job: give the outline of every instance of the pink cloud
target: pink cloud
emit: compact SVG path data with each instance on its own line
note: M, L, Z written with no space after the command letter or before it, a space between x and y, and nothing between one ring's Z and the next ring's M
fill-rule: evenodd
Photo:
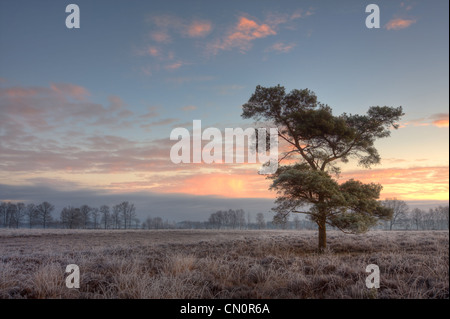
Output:
M157 117L160 114L157 111L157 107L149 107L148 110L148 112L141 116L139 117L145 119Z
M249 40L266 37L270 35L275 35L276 33L269 25L265 24L259 24L253 20L249 19L245 17L240 17L239 21L235 29L235 32L229 35L228 38L232 40L237 39L242 39Z
M432 124L438 127L449 127L449 114L447 113L439 113L431 116L430 117L433 121L432 120Z
M217 90L218 94L223 95L232 95L241 90L246 87L243 87L245 86L234 84L230 84L232 85L223 85L215 86L214 89Z
M437 114L433 114L427 118L423 118L411 120L407 122L401 124L401 127L412 126L417 126L415 127L424 126L429 126L433 125L437 127L443 128L444 127L449 127L449 114L447 113L435 113Z
M198 76L178 77L167 78L166 81L166 82L174 84L180 84L196 82L205 82L214 80L216 78L213 76L204 76L200 75Z
M178 121L178 119L172 118L165 118L167 119L163 119L147 124L143 125L143 127L149 126L147 127L156 126L162 126L171 124L177 121Z
M273 51L281 53L287 53L291 51L296 45L295 43L283 44L285 43L279 42L266 49L266 51Z
M167 43L171 42L171 38L169 34L165 31L155 31L151 33L151 38L155 41L161 43Z
M291 22L297 19L302 18L309 16L313 14L313 10L309 10L305 12L303 10L299 9L300 10L295 10L294 12L285 14L274 12L270 12L267 17L266 22L267 23L273 27Z
M192 111L197 109L197 107L193 105L187 105L189 106L185 106L181 108L183 111Z
M211 32L212 28L212 22L205 20L193 20L183 19L179 17L171 15L163 15L159 16L154 16L150 19L156 27L158 29L150 34L153 40L162 43L167 43L171 41L171 36L169 35L174 33L180 35L187 37L203 37L207 35Z
M407 28L416 22L416 21L417 20L396 18L397 19L393 19L388 22L385 27L388 30L398 30L402 29Z
M190 37L203 37L210 33L212 29L212 24L208 21L195 21L191 23L187 29L187 35Z
M11 88L0 89L0 96L6 96L12 98L29 97L34 96L45 91L40 89L34 88L13 87Z
M149 66L143 66L142 68L141 66L141 71L144 75L149 76L153 75L152 74L152 68Z
M77 100L84 100L87 96L91 96L87 89L84 88L80 86L66 83L51 83L50 88L54 91L58 93L62 94L66 96L69 96Z
M114 111L118 110L124 107L125 105L124 101L118 96L110 96L109 95L108 100L110 103L110 109Z
M153 46L150 46L147 51L148 54L155 57L160 55L160 50L157 48Z
M90 92L85 88L77 85L65 83L51 83L49 87L20 87L0 88L0 106L2 110L1 122L0 126L5 129L3 138L13 138L14 134L25 135L31 134L36 135L54 130L58 128L63 130L67 127L82 125L97 125L118 127L123 125L133 114L129 112L124 112L126 105L119 96L108 96L109 107L89 101ZM6 124L11 122L13 125Z
M166 64L165 69L170 70L174 70L179 68L184 65L183 64L183 63L179 61L180 62L175 62L167 65Z
M400 5L402 8L403 8L407 11L409 11L413 9L413 6L411 5L406 4L405 2L401 2Z
M163 29L176 28L181 27L182 23L182 19L176 16L172 15L164 14L166 15L155 15L149 18L157 28Z
M222 38L210 43L207 47L207 52L211 54L216 54L221 50L230 50L237 47L243 54L252 47L252 42L257 39L265 38L271 36L277 35L278 31L277 31L283 24L286 29L294 29L293 21L302 18L309 16L313 14L313 10L311 9L306 12L302 10L296 10L291 13L282 14L274 12L270 12L264 22L259 22L255 19L244 16L240 16L236 24L228 30L228 32ZM291 44L279 44L272 49L281 52L286 52L292 49L293 45Z
M236 24L228 33L222 40L217 41L209 47L213 53L217 53L220 50L229 50L236 47L240 49L241 52L245 52L251 48L251 42L256 39L263 38L268 37L266 36L276 35L276 31L272 27L267 24L259 23L254 20L241 16Z

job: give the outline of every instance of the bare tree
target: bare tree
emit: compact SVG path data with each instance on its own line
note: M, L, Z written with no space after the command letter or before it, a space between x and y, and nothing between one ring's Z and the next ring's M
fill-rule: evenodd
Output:
M439 206L433 209L433 218L435 221L435 228L438 229L449 229L449 206Z
M237 209L235 212L236 217L237 221L238 226L239 224L239 229L242 229L245 224L245 211L242 209Z
M154 228L153 227L153 218L152 218L149 216L148 216L143 224L143 228L150 229Z
M423 228L426 230L430 230L434 228L434 221L433 210L431 209L430 208L428 212L424 214L423 219Z
M15 227L16 223L16 221L15 217L17 208L16 204L9 202L2 202L0 205L0 225L4 225L2 226L10 228Z
M117 205L119 208L121 216L122 219L124 224L124 228L126 229L131 227L132 220L136 217L135 207L134 204L127 202L129 201L125 201Z
M38 217L38 213L36 205L32 203L31 203L26 206L25 215L27 217L28 223L29 228L31 229L36 222Z
M63 208L60 215L60 220L63 226L64 227L70 229L79 228L83 226L84 226L84 219L81 212L80 208L77 208L70 206Z
M300 217L299 219L298 215L295 215L293 220L295 229L297 230L300 229L301 222L300 221Z
M15 217L17 209L17 208L16 204L10 202L8 203L7 214L7 222L8 228L10 228L14 227L15 223Z
M93 225L94 229L97 229L99 224L99 220L100 212L98 208L92 208L91 213Z
M392 217L389 222L389 229L392 230L395 224L400 225L404 220L409 209L407 204L404 201L394 198L392 199L387 199L383 201L383 206L392 210L393 212Z
M422 210L418 208L414 208L411 213L411 220L413 225L415 226L416 230L419 230L420 227L422 227L422 223L423 217L425 214L426 213Z
M7 225L7 214L8 206L6 202L1 202L0 205L0 221L3 227L6 227Z
M44 229L45 228L46 228L48 224L52 221L52 216L51 214L54 209L54 206L51 204L45 201L37 206L37 209L38 215L42 223Z
M258 226L258 229L262 229L265 228L266 224L264 214L260 212L258 214L257 212L256 218L256 222Z
M230 226L234 229L237 223L236 218L235 211L230 209L228 211L224 211L224 215L223 215L225 220L224 224L228 226L229 228Z
M82 219L83 228L88 228L88 225L90 221L90 217L92 209L92 208L87 205L82 205L80 208L81 215Z
M216 212L211 214L208 220L208 221L212 226L218 228L216 229L220 229L224 223L224 215L223 211L218 211Z
M449 230L449 206L444 206L446 207L442 207L442 211L441 211L443 219L444 223L445 222L447 230L448 228Z
M121 228L121 220L120 218L121 208L120 204L113 206L112 218L113 228L117 229Z
M277 213L273 216L273 220L272 223L279 226L283 229L286 229L290 215L288 214L283 214Z
M109 226L111 216L110 215L110 210L109 206L105 205L100 206L101 222L104 226L104 229L107 229Z
M155 229L159 229L163 228L163 221L161 217L155 217L153 220L153 226Z
M26 214L26 205L22 202L20 202L16 204L15 218L15 224L16 228L19 228L23 218Z
M134 228L137 229L139 228L140 223L140 219L136 217L134 217L132 221L133 221L134 225Z

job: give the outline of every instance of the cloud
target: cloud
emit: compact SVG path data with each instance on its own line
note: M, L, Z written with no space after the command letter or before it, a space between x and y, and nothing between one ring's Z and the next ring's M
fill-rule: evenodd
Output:
M22 180L21 176L36 176L45 177L56 175L70 180L74 178L85 180L89 185L101 183L98 174L102 174L102 179L106 181L117 179L111 174L144 172L175 171L179 168L170 161L170 144L167 140L165 145L160 145L156 141L146 142L141 142L123 137L111 135L90 135L86 134L76 137L71 137L69 131L59 140L53 140L40 137L27 143L20 143L20 148L15 144L0 145L0 161L2 165L0 169L0 176L9 176L14 171L14 182L18 184Z
M142 73L143 74L147 76L151 76L152 74L152 67L150 66L144 66L140 68L140 70Z
M291 13L285 13L269 12L264 22L259 22L255 19L244 15L239 16L236 24L229 29L224 36L210 43L207 47L208 53L216 55L220 50L231 50L236 48L242 53L244 53L251 49L252 45L255 40L277 35L278 31L281 26L288 29L294 29L293 21L298 19L307 17L313 14L313 10L311 9L306 12L302 10L296 10ZM281 44L276 44L273 50L277 50L280 52L287 52L292 49L293 44Z
M171 77L166 79L166 82L176 84L182 84L194 82L205 82L214 80L216 78L213 76L201 75L200 76L196 76L176 77Z
M11 87L13 88L8 88L0 89L0 97L19 98L30 97L35 96L40 94L44 94L48 92L48 89L38 88L31 88L15 87Z
M183 66L184 64L183 62L179 61L177 62L171 63L166 65L165 68L165 69L170 70L175 70Z
M155 191L167 193L178 193L203 196L208 195L224 196L230 198L275 198L275 193L268 190L270 182L260 175L255 171L249 171L240 174L236 172L230 174L226 174L218 172L207 174L195 174L195 176L183 176L181 175L176 177L176 183L171 184L166 182L164 187L155 188Z
M193 21L188 27L186 32L189 37L203 37L207 35L211 32L212 28L212 26L211 22L207 21Z
M210 45L210 50L215 54L220 50L230 50L234 48L238 48L242 52L246 52L251 48L253 40L266 37L272 35L276 35L276 31L272 27L267 24L263 23L259 23L247 17L241 16L238 20L237 24L233 26L223 39L221 39Z
M268 52L273 51L280 53L287 53L291 51L296 45L296 44L292 42L288 44L285 44L281 42L277 42L265 50Z
M152 106L154 107L148 107L148 112L140 116L140 118L145 119L157 117L160 114L157 111L157 107Z
M54 91L67 97L71 97L75 99L80 101L85 100L86 97L90 96L90 94L87 89L84 88L80 86L66 83L50 83L50 88Z
M167 44L179 39L180 37L185 38L201 38L206 36L211 32L213 27L211 22L207 20L189 19L182 18L174 15L153 15L147 19L152 26L153 30L149 31L149 35L150 43L141 46L141 49L133 49L136 56L148 56L153 57L151 64L140 68L141 73L147 76L153 75L159 71L163 70L174 71L189 63L175 58L175 53L168 48Z
M429 126L433 125L437 127L442 128L449 127L449 113L437 113L429 116L430 117L424 118L414 119L407 122L402 123L401 125L402 127L411 126Z
M85 138L85 140L89 145L91 149L102 150L113 150L132 147L136 145L136 143L128 139L122 137L110 135L105 135L101 136L98 135L94 136L90 136Z
M155 126L160 126L169 125L174 123L178 121L178 119L172 118L168 118L166 119L161 119L161 120L149 123L143 124L140 125L141 128L148 130Z
M409 11L413 9L413 6L410 4L405 3L407 2L401 2L400 5L400 7L404 8L407 11Z
M161 54L160 50L156 47L152 46L150 46L147 51L149 55L153 56L155 57L160 55Z
M166 118L168 119L163 119L156 122L152 122L152 125L158 125L156 126L164 125L168 125L173 123L179 120L175 118Z
M396 18L391 20L385 25L385 27L388 30L398 30L402 29L407 28L413 24L417 22L415 21L417 20L409 19Z
M189 106L185 106L181 108L181 110L186 111L192 111L197 109L197 107L193 105L187 105Z
M367 183L373 182L383 184L382 198L393 197L397 197L401 199L415 200L424 199L448 200L449 196L449 186L448 182L449 166L434 166L430 167L391 168L382 169L360 170L342 172L341 182L352 178Z
M110 107L109 105L110 110L115 111L119 110L126 106L126 105L122 99L118 96L113 95L108 97L108 101L110 102Z
M287 24L297 19L302 18L304 18L313 15L314 13L313 9L310 9L305 12L304 10L298 9L291 13L289 13L269 12L267 16L266 22L270 25L272 26L276 26L284 24ZM288 26L289 29L292 26Z
M159 43L169 43L172 41L170 35L165 31L154 31L153 33L152 31L150 35L152 39L153 40Z
M151 38L156 41L162 43L166 43L171 42L171 35L169 34L179 35L183 37L188 37L193 38L204 37L210 33L213 27L211 22L207 20L202 20L182 18L174 15L157 15L149 17L149 20L157 29L151 33Z
M142 49L135 48L133 51L134 54L138 56L150 56L157 57L161 56L162 52L160 47L158 46L152 45L148 45L148 46Z
M104 154L101 150L105 149L105 141L109 141L113 138L107 135L100 144L100 136L95 140L91 140L93 130L105 131L112 128L116 131L129 126L134 114L120 97L113 95L109 96L105 105L91 102L88 97L91 93L85 88L72 84L51 83L50 87L16 87L0 89L0 108L2 112L0 119L0 163L0 173L13 172L74 171L89 171L101 167L100 162L110 156L113 161L114 152ZM110 149L117 151L120 147L129 147L134 144L128 140L126 144L120 146L117 139L113 143L109 143Z
M218 94L223 95L232 95L241 90L245 88L245 86L234 84L230 84L232 85L223 85L215 86L214 89L217 90Z
M56 127L73 125L90 124L101 122L117 126L125 119L119 117L108 108L100 104L91 102L88 98L91 93L85 88L77 85L65 83L51 83L49 87L18 87L0 88L0 106L2 110L2 117L0 117L0 122L4 123L4 127L10 127L8 123L14 123L19 128L26 126L28 130L38 130L42 132ZM118 103L117 97L111 97L113 102Z
M439 114L434 114L430 116L431 121L432 119L432 124L438 127L449 127L449 113L437 113Z

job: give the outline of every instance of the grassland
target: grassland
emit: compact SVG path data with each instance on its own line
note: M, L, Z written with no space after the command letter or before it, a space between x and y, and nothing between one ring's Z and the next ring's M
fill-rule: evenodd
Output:
M449 298L449 231L389 232L378 231L356 236L330 231L328 235L329 250L322 254L316 253L317 233L313 231L299 231L163 230L104 231L98 230L15 230L1 229L0 234L0 298L239 298ZM70 289L65 286L65 269L68 264L77 264L80 269L80 289ZM377 289L366 289L365 280L368 274L364 270L369 263L379 265L381 287Z

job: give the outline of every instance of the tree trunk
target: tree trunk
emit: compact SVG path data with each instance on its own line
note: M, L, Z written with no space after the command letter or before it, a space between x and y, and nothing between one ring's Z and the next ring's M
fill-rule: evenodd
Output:
M318 246L319 252L323 252L326 248L326 217L321 217L318 223L319 232L318 237Z

